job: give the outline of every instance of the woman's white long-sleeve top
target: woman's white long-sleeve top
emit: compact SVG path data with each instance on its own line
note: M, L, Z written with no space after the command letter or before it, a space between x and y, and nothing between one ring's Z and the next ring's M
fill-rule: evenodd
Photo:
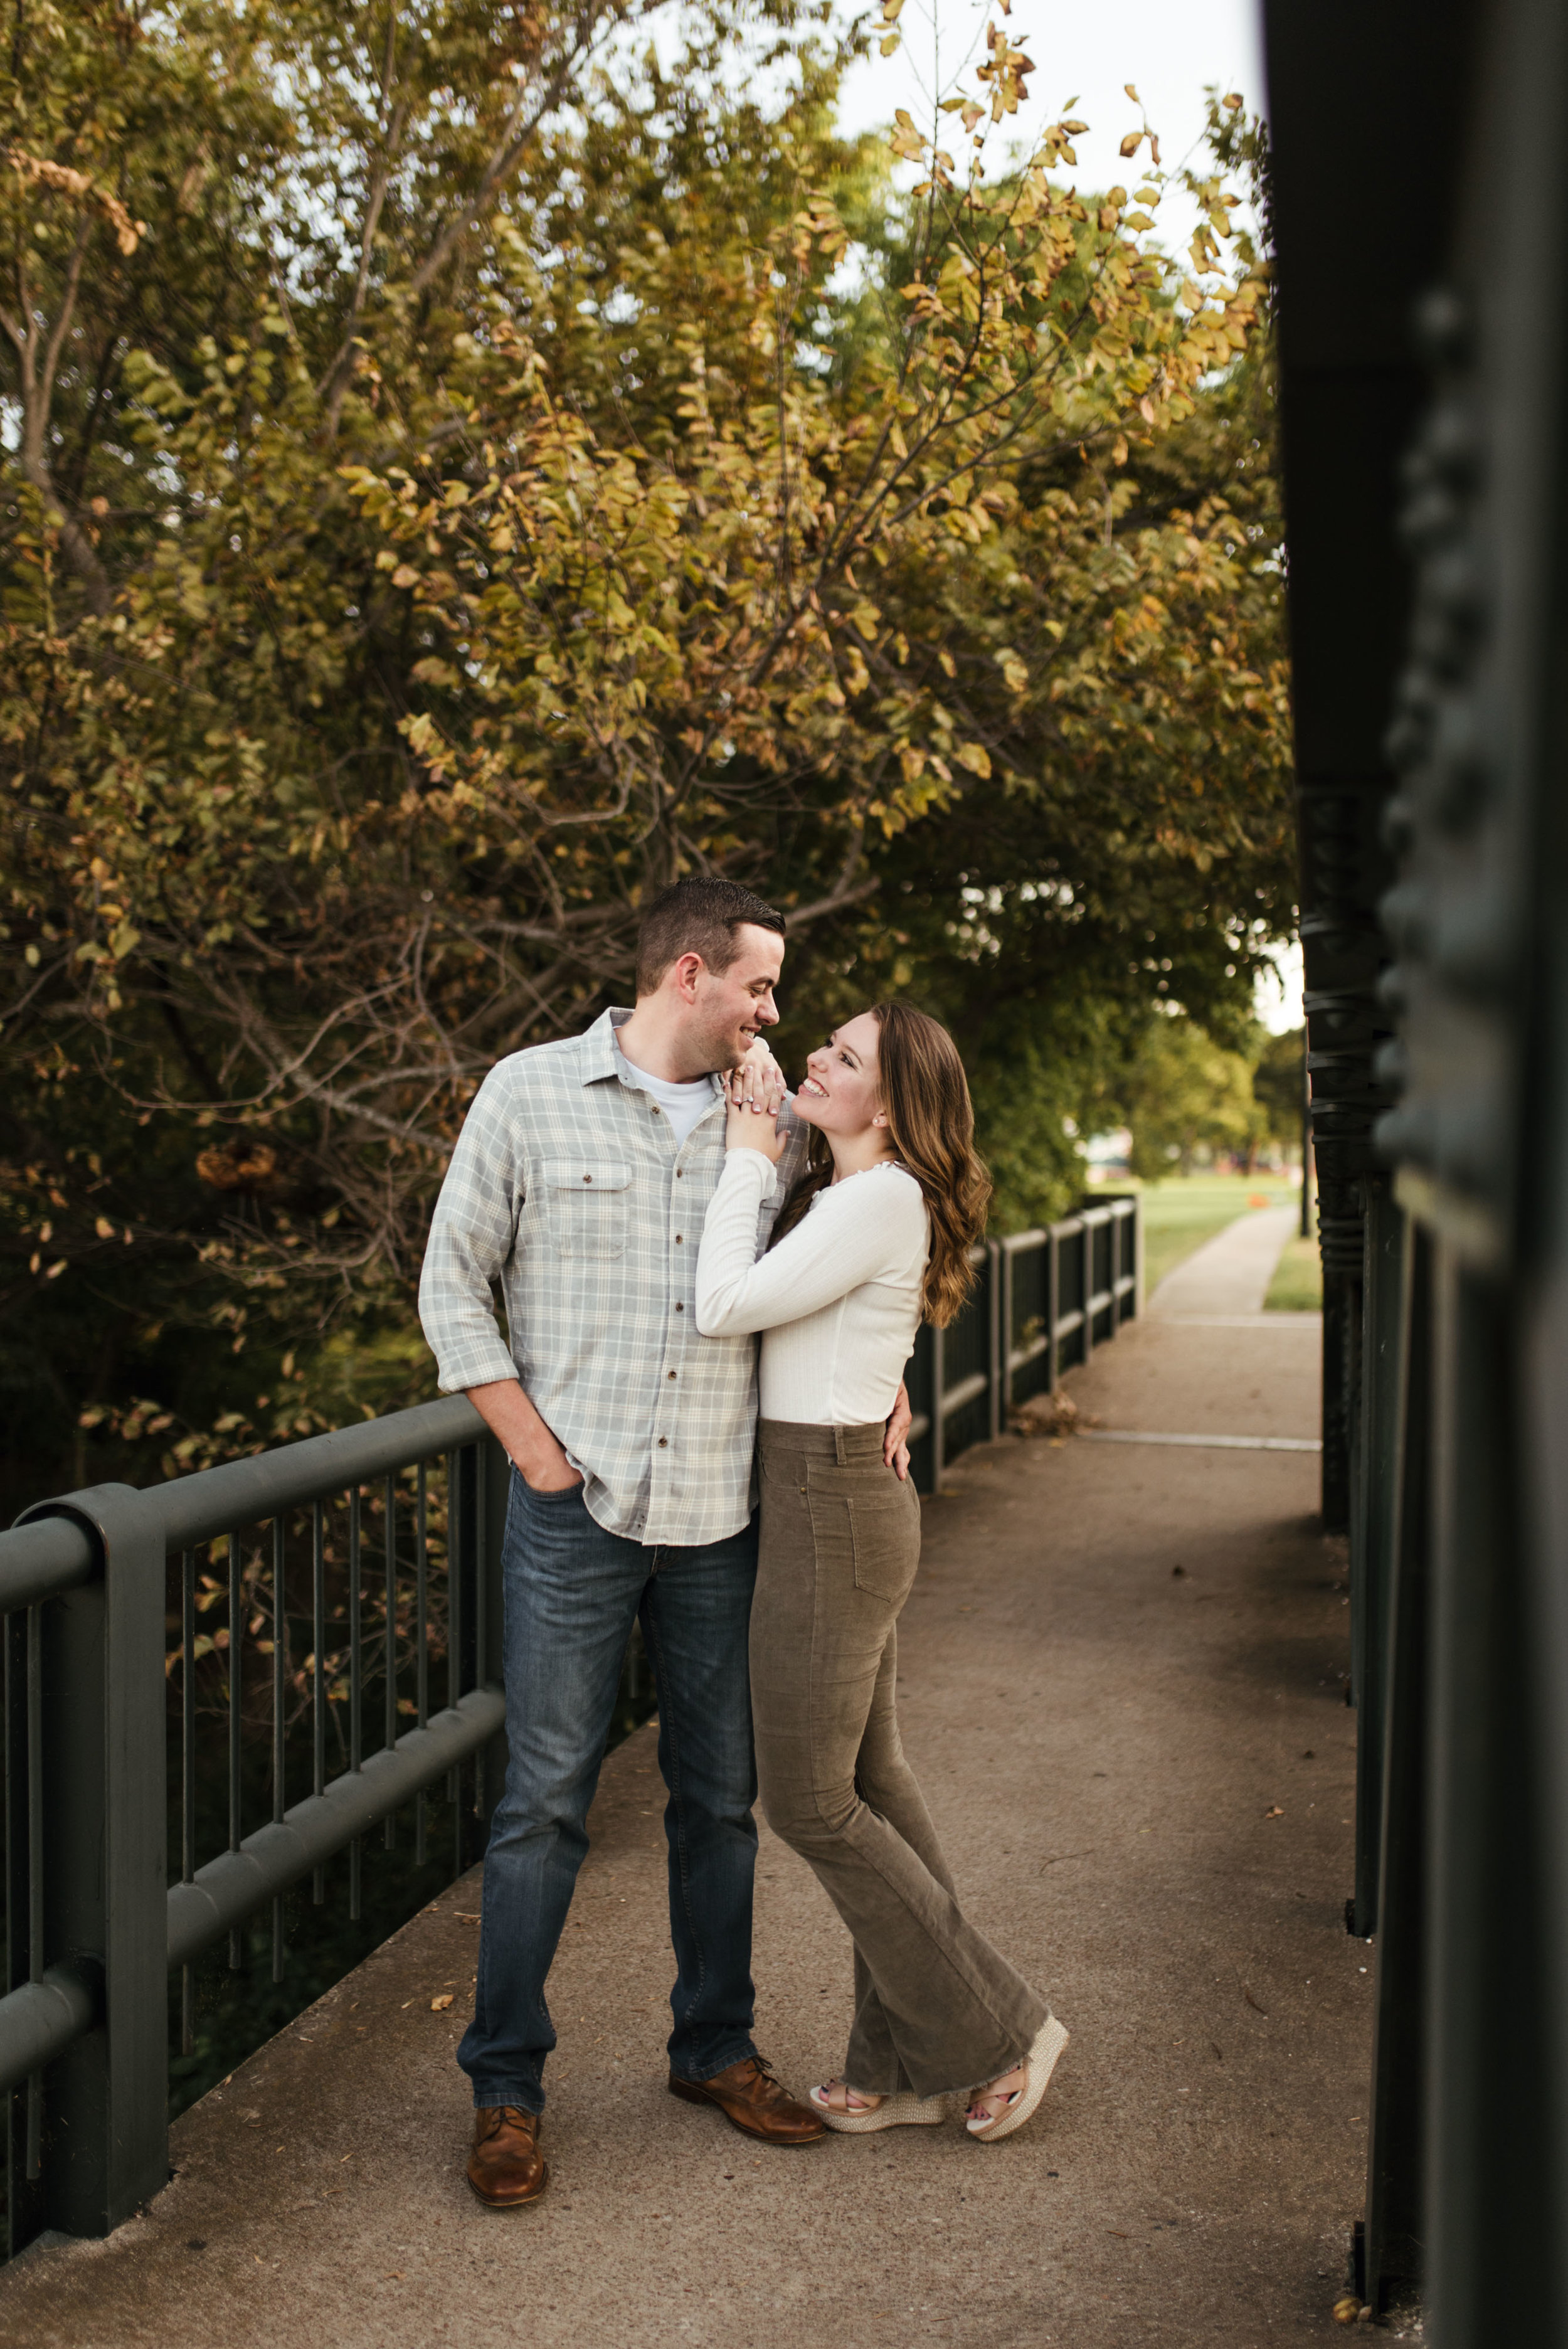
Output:
M892 1407L921 1319L922 1285L929 1246L929 1218L919 1184L905 1170L888 1163L844 1179L818 1192L803 1219L769 1253L757 1257L758 1214L774 1182L774 1166L760 1151L732 1148L707 1213L697 1267L696 1309L699 1331L712 1337L760 1330L759 1409L765 1419L819 1424L863 1425L884 1420Z

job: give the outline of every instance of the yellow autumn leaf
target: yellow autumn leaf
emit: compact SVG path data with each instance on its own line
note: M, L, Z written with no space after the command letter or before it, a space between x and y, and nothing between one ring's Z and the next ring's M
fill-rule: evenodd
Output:
M992 772L992 764L988 754L982 745L966 742L955 751L954 756L957 763L983 779L988 779Z

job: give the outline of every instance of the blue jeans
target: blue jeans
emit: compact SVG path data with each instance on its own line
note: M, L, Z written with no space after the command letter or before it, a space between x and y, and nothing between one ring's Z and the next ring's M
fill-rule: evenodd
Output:
M508 1772L487 1847L475 2016L458 2051L479 2106L543 2109L543 2062L556 2044L544 1991L588 1841L584 1823L595 1790L632 1622L640 1619L658 1692L660 1765L669 1795L665 1809L671 1930L677 1967L668 2048L672 2071L701 2082L753 2053L754 1990L750 1975L756 1795L748 1664L748 1632L757 1560L756 1521L728 1539L699 1546L647 1546L602 1530L587 1511L581 1486L540 1495L513 1472L503 1547Z

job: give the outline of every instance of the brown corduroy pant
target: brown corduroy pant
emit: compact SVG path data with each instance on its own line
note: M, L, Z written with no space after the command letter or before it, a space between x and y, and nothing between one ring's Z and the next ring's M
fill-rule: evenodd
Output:
M762 1420L759 1425L760 1551L749 1638L752 1699L760 1801L771 1828L810 1864L853 1937L855 2014L842 2077L862 2095L967 2090L995 2078L1026 2054L1050 2010L963 1914L919 1786L903 1754L895 1709L897 1619L915 1578L920 1554L920 1499L883 1464L882 1426L837 1427Z

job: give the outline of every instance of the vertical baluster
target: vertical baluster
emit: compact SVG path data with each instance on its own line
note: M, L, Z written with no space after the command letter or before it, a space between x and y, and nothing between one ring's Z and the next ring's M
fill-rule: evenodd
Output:
M4 1857L4 1972L0 1976L0 1992L10 1992L25 1982L27 1946L28 1882L26 1862L26 1615L0 1615L0 1655L4 1667L4 1829L0 1843ZM20 2249L24 2239L22 2178L26 2161L17 2159L16 2104L13 2094L0 2095L0 2128L6 2169L5 2246L11 2252Z
M41 1608L35 1603L26 1612L27 1860L28 1873L28 1981L35 1985L42 1982L45 1961L44 1927L42 1688ZM42 2074L31 2074L26 2082L26 2176L34 2182L41 2175Z
M461 1656L463 1613L463 1564L467 1547L466 1505L463 1495L464 1454L456 1450L448 1455L448 1532L447 1536L448 1641L447 1705L455 1709L461 1693Z
M397 1741L397 1654L396 1478L388 1474L385 1485L385 1680L384 1744L389 1752ZM389 1812L384 1825L385 1848L389 1852L395 1848L396 1816Z
M188 1548L181 1556L181 1883L193 1882L195 1862L196 1754L195 1621L195 1559ZM182 2056L192 2053L192 1971L189 1963L181 1968L181 2041Z
M418 1727L425 1728L428 1717L428 1467L422 1460L417 1467L415 1544L416 1591L416 1701ZM423 1788L416 1797L415 1865L422 1866L426 1859L427 1804Z
M325 1787L326 1708L325 1653L326 1636L325 1544L325 1515L324 1504L317 1500L312 1507L313 1554L313 1650L312 1705L313 1725L313 1794L319 1797ZM325 1900L325 1870L319 1865L313 1872L313 1901L320 1906Z
M359 1772L363 1757L362 1682L363 1671L361 1599L361 1495L357 1486L349 1495L348 1560L349 1588L350 1713L350 1770ZM356 1837L349 1846L350 1921L358 1921L361 1914L362 1838Z
M488 1469L487 1449L482 1438L476 1448L474 1561L475 1654L474 1687L485 1688L488 1675L487 1617ZM474 1800L476 1816L483 1816L486 1809L486 1752L482 1746L474 1757Z
M447 1545L448 1631L447 1707L455 1709L460 1694L460 1659L462 1627L463 1524L462 1475L463 1453L456 1449L447 1454ZM463 1840L459 1768L455 1764L447 1775L447 1796L452 1811L454 1840L454 1874L462 1872Z
M273 1819L275 1824L284 1820L285 1804L285 1715L287 1638L285 1607L285 1525L281 1514L273 1524ZM277 1983L284 1976L283 1900L275 1896L272 1905L273 1932L273 1981Z
M228 1697L229 1850L239 1851L242 1836L242 1642L244 1629L241 1536L237 1527L229 1536L228 1568ZM229 1968L238 1970L243 1961L241 1929L233 1928L229 1934Z

